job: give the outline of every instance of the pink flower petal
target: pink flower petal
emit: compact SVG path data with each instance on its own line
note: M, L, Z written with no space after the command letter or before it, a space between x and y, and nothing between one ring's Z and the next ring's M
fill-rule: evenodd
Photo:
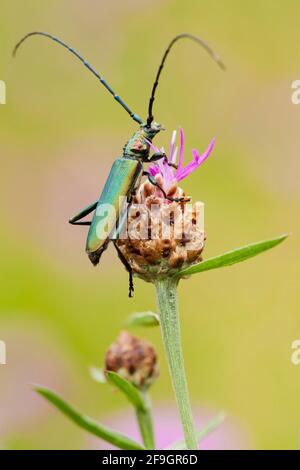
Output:
M176 164L177 159L178 147L176 146L172 155L172 158L171 163Z
M192 151L193 157L193 161L191 162L182 169L178 169L176 175L177 180L180 181L185 178L194 171L207 159L211 152L214 146L216 138L214 137L210 143L208 147L204 153L200 156L197 150L193 149Z
M150 165L148 169L150 174L153 176L155 176L155 175L160 173L160 171L158 167L156 166L158 165Z
M198 162L200 166L208 157L212 151L214 147L216 139L216 137L214 137L210 143L208 147L204 153L200 156ZM193 150L192 153L197 152L197 153L199 157L197 150Z
M178 168L177 172L180 172L182 168L183 164L184 152L184 133L182 128L180 128L180 152L178 164ZM177 174L176 175L177 177Z
M176 176L175 176L173 168L170 167L166 161L163 162L164 175L164 179L166 183L167 187L168 190L170 186L171 186L175 179L176 182Z
M173 131L170 146L168 158L168 162L164 159L160 159L154 164L149 167L149 171L152 176L161 175L163 180L163 188L167 191L173 183L181 181L198 168L208 157L212 151L215 143L216 138L214 137L205 151L201 156L197 150L193 148L192 153L193 159L183 168L184 152L184 133L182 128L180 128L180 139L179 156L178 167L176 171L168 163L176 163L177 152L178 148L175 144L176 138L176 131ZM164 147L160 150L155 146L149 140L145 139L152 150L156 153L164 153Z
M173 155L174 150L174 146L176 141L176 137L177 133L175 129L172 134L171 142L170 146L169 155L168 157L170 162L175 163L174 160L174 153Z

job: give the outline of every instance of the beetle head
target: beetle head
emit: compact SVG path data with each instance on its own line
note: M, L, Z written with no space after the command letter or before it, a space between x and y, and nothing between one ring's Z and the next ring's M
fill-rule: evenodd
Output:
M146 124L142 125L142 127L148 139L152 141L152 140L155 136L158 133L162 130L164 130L164 126L154 121L152 121L151 125Z

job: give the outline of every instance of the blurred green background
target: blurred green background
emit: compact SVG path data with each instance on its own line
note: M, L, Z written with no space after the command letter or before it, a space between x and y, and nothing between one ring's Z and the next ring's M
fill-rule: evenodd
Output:
M292 232L291 238L277 249L245 264L196 276L180 285L183 337L189 383L194 406L206 406L216 411L225 409L249 435L249 447L275 449L296 448L300 426L300 367L291 364L291 342L300 337L299 262L299 140L300 106L291 104L291 82L300 78L299 24L300 6L298 0L276 1L267 0L237 1L126 0L109 2L92 0L15 1L2 0L0 8L0 78L7 84L7 105L0 106L1 206L0 275L0 338L7 344L7 366L0 366L0 447L5 448L87 448L87 436L46 404L30 390L30 383L37 382L52 387L89 414L106 420L110 413L126 406L121 397L91 381L87 369L90 364L101 365L106 348L115 338L128 315L134 311L155 309L154 288L136 280L136 292L133 300L127 299L127 276L111 247L105 254L99 267L93 269L84 251L86 227L69 227L67 219L99 195L112 162L136 127L111 97L81 65L61 48L43 38L34 38L24 46L16 61L11 58L12 47L21 36L32 30L44 30L61 37L80 51L99 71L134 110L144 117L153 80L164 49L171 37L180 32L199 34L217 50L227 65L227 73L222 73L200 48L188 42L178 44L170 57L157 94L155 116L167 129L155 142L166 146L174 128L181 126L185 129L187 152L193 147L203 151L212 137L217 135L217 143L211 159L183 184L186 191L206 204L206 258L249 242ZM153 388L153 403L174 403L159 333L156 329L137 332L156 345L160 355L161 378Z

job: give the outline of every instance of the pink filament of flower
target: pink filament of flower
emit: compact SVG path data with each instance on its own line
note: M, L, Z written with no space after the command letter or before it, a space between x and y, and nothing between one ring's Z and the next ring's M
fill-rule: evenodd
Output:
M198 168L208 157L212 152L216 139L214 137L205 151L201 156L197 150L193 148L192 152L193 160L184 167L183 168L184 154L184 133L182 128L180 128L180 142L178 166L176 170L167 163L175 164L177 155L177 147L175 147L176 135L176 131L173 131L168 158L168 162L164 159L158 160L158 162L150 166L149 169L150 174L154 177L159 174L163 177L164 184L167 190L172 184L172 183L181 181ZM156 153L163 153L163 149L160 150L149 141L147 141L152 150Z

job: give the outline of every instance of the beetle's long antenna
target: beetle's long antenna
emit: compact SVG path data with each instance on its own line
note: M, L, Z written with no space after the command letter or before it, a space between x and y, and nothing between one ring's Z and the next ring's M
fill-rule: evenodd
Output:
M19 48L23 42L32 36L38 35L46 37L52 40L66 48L70 52L77 57L92 74L97 77L101 84L112 94L114 98L125 110L131 117L132 119L140 124L142 124L141 118L130 110L130 109L125 103L112 89L109 85L92 67L77 51L68 45L58 38L48 33L44 32L31 32L26 35L18 42L13 51L13 56L15 56Z
M150 126L154 118L153 115L153 105L155 98L155 94L158 84L161 73L168 55L171 49L176 42L181 39L185 38L190 39L196 42L202 46L209 54L215 62L219 65L221 69L225 70L225 66L218 55L214 52L208 44L200 38L191 34L186 33L182 33L174 37L170 43L165 51L156 76L155 82L154 82L149 103L148 112L147 125Z

